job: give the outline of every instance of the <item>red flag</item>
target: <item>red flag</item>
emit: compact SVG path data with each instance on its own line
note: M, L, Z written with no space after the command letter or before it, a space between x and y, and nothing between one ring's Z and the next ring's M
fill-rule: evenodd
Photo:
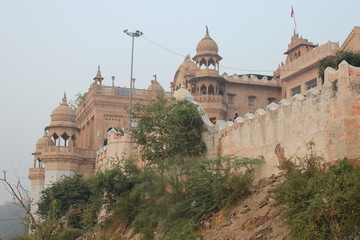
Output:
M295 16L294 15L294 11L292 6L291 13L291 17Z

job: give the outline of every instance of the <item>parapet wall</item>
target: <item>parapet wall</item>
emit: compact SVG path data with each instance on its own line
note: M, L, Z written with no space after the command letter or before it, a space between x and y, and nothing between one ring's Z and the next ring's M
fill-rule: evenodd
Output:
M137 160L139 155L138 152L138 147L133 136L127 133L123 134L120 134L115 131L109 131L107 138L108 144L100 149L96 152L95 171L103 171L111 168L117 165L122 163L122 160L131 158Z
M306 96L296 95L290 100L283 100L278 104L273 103L267 106L266 110L258 109L254 114L250 113L236 119L235 123L230 122L226 123L220 122L215 126L208 126L209 131L203 137L208 149L208 155L219 155L227 157L256 157L260 155L264 156L266 163L256 168L256 178L267 177L278 172L278 160L274 152L276 145L280 143L285 150L285 156L303 155L305 151L305 142L315 141L315 150L324 156L327 161L334 161L341 158L347 157L355 160L360 158L360 68L354 67L343 61L339 66L339 70L328 68L325 73L325 81L321 92L315 89L309 90Z

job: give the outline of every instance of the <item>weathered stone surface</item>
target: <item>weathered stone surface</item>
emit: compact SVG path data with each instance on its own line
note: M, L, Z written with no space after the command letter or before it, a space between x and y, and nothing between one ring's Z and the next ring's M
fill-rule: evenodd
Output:
M244 116L245 121L236 120L233 126L224 129L216 128L211 137L214 147L208 149L214 150L208 152L209 155L218 154L228 157L255 157L262 155L265 159L265 164L256 167L256 178L258 179L278 173L278 159L274 151L278 143L285 149L285 158L295 155L304 155L306 148L304 143L311 141L315 142L315 151L329 161L334 161L341 158L360 159L360 68L351 66L344 61L339 65L339 70L327 69L325 75L325 80L322 91L310 90L306 99L303 95L296 95L292 102L285 100L280 101L280 106L271 103L266 111L258 110L256 114L248 113ZM206 143L210 140L205 138Z

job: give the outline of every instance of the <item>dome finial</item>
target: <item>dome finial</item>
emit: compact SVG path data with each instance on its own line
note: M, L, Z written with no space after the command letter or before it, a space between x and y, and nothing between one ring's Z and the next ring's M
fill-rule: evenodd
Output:
M67 104L66 90L65 92L64 90L64 96L62 100L62 104Z
M98 65L98 68L96 76L97 78L101 78L102 77L101 74L100 65Z
M98 65L98 69L96 75L93 80L95 80L97 84L100 84L101 85L104 78L103 78L101 74L100 65Z
M208 26L206 24L206 35L209 35Z

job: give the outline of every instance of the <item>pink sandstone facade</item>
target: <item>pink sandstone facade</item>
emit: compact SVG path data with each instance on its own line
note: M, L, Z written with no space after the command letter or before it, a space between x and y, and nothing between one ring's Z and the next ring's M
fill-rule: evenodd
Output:
M337 49L346 50L360 50L360 28L356 26L339 49L339 43L331 42L318 46L294 34L286 52L288 56L286 62L275 71L273 76L268 76L255 74L229 75L219 73L219 63L222 59L218 52L218 47L207 31L204 38L198 43L195 56L192 62L188 56L177 70L171 85L171 92L165 92L163 88L156 80L152 80L147 90L133 89L133 104L139 103L146 104L154 100L159 93L169 98L184 90L190 95L203 107L208 117L216 117L217 121L215 126L205 117L209 130L203 137L206 143L208 155L249 157L264 156L267 163L257 168L257 178L265 177L277 172L278 163L274 153L275 146L279 143L285 148L285 153L289 156L303 153L304 143L313 140L318 151L330 161L345 157L357 160L360 156L360 80L360 70L343 62L338 71L327 69L323 87L317 76L318 61L323 57L335 55ZM123 136L115 129L127 128L128 124L129 88L115 87L113 76L111 87L103 85L103 77L99 68L87 93L84 94L84 99L74 112L69 106L65 95L60 105L52 111L50 124L46 127L44 136L38 140L34 154L34 167L29 170L29 177L32 183L32 198L34 204L40 197L41 189L64 176L71 176L76 173L81 173L86 177L91 175L96 171L110 168L114 161L130 157L138 160L138 147L131 136L125 132ZM236 114L240 116L233 122L225 122Z
M305 143L315 141L315 150L324 156L327 161L334 161L345 157L360 161L360 68L350 66L345 61L340 64L338 71L328 68L326 72L325 81L321 92L315 89L309 90L305 96L298 94L289 100L284 99L278 104L272 103L267 106L266 110L260 109L253 115L248 114L237 119L235 123L222 126L209 127L209 131L203 135L207 145L208 155L220 155L226 157L251 157L264 156L265 164L256 168L256 178L267 177L277 173L278 160L274 151L277 144L281 144L285 151L286 157L305 154Z

